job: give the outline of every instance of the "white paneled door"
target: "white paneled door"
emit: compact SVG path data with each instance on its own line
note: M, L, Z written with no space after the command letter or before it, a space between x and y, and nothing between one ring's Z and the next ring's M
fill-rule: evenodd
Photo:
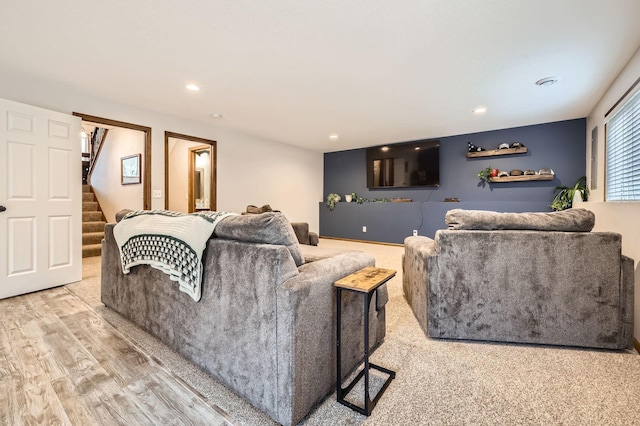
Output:
M0 299L61 285L80 280L82 272L81 224L82 214L80 132L81 118L7 100L0 99L0 207L0 252Z

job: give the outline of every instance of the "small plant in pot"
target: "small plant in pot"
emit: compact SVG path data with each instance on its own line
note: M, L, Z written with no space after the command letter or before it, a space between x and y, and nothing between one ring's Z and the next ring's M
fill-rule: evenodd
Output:
M496 177L498 174L498 169L496 169L492 167L487 167L479 172L478 174L478 178L485 183L490 183L492 177Z
M341 196L335 193L331 193L327 196L326 201L326 205L330 208L328 209L333 210L335 206L335 203L339 202L341 200Z
M588 201L589 191L586 181L586 176L582 176L574 185L573 187L561 186L556 186L553 191L555 196L550 206L552 210L557 211L568 209L572 207L575 195L581 197L582 201Z

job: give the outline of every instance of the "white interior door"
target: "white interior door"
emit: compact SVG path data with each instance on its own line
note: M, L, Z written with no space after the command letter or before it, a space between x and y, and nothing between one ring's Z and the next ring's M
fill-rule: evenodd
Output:
M6 208L0 215L0 299L61 285L80 280L82 273L81 223L82 215L80 134L81 118L7 100L0 99L0 205Z

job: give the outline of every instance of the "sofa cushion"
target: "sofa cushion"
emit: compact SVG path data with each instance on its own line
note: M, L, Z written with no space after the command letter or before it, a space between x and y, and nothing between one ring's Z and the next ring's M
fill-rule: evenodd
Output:
M449 229L456 230L526 230L549 231L580 232L588 232L592 230L595 223L595 215L591 211L584 209L570 209L556 212L514 213L503 213L490 211L454 209L447 212L445 219Z
M224 238L247 242L273 244L286 246L291 254L297 266L304 264L304 259L300 251L297 238L290 223L282 213L278 212L267 212L260 214L253 214L233 216L228 217L220 221L215 230L214 235L220 238Z
M320 260L325 259L339 255L344 253L353 252L353 250L345 249L328 248L317 246L300 244L299 247L301 253L306 263L314 262Z

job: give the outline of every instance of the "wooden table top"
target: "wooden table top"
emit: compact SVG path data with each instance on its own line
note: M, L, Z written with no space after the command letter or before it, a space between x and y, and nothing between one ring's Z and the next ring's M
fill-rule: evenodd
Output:
M367 293L375 289L396 275L396 271L388 269L373 267L366 267L335 282L334 286L360 292Z

